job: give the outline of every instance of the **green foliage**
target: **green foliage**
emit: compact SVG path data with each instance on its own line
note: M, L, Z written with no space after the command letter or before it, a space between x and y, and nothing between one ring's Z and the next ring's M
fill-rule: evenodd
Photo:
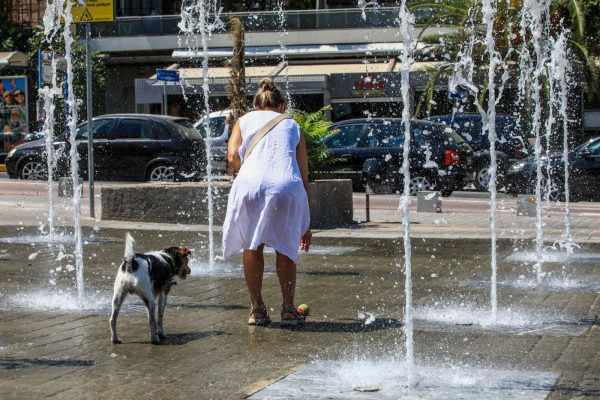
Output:
M323 141L329 132L328 129L332 122L327 119L325 115L325 111L330 110L331 106L326 106L315 112L310 113L299 111L292 112L292 116L299 125L301 130L304 134L307 148L309 169L309 179L312 180L327 176L325 172L327 166L338 161L329 157L329 152Z
M71 58L73 65L73 75L74 73L73 85L75 97L79 100L78 115L79 122L83 121L87 119L87 111L86 68L85 45L80 38L74 35L74 41L71 51ZM93 52L91 57L92 61L92 75L93 115L99 115L104 113L105 103L106 69L104 64L98 57L98 53ZM61 29L53 38L52 43L48 43L45 39L43 26L40 25L35 27L29 41L29 46L28 55L32 65L37 65L37 52L39 48L46 50L53 49L56 55L60 56L64 54L64 42ZM56 99L57 122L64 125L64 99ZM37 67L32 70L33 82L37 83L38 75ZM59 78L59 83L67 80L63 73Z

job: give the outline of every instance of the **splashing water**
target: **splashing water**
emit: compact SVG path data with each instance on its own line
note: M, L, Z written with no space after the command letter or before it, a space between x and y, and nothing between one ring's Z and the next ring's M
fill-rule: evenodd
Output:
M495 70L498 63L498 57L494 47L495 39L493 33L496 12L490 0L483 0L483 22L486 26L486 46L489 59L488 74L488 99L487 112L483 121L483 132L487 130L490 149L490 160L488 190L490 193L490 206L491 216L490 220L491 242L491 268L492 272L491 281L491 309L492 319L496 320L497 310L497 233L496 229L497 211L497 191L496 187L497 175L497 156L495 144L497 139L496 130L496 106Z
M288 110L294 108L291 96L289 85L289 71L287 57L287 47L285 43L284 39L288 34L286 20L286 16L284 8L284 0L278 0L277 11L279 19L279 37L278 41L280 46L281 54L281 64L284 70L285 86L285 93L287 102L287 106Z
M221 19L221 10L216 0L203 0L195 1L189 0L182 3L181 12L181 19L178 25L180 31L185 37L185 43L190 50L192 57L202 56L203 77L202 83L204 104L203 120L206 140L205 145L206 169L208 185L207 190L209 246L209 263L213 263L215 258L214 249L214 215L213 192L212 155L212 145L209 139L212 135L209 120L210 113L209 96L208 57L208 41L211 37L213 32L224 29L225 26Z
M527 32L531 32L531 43L535 56L535 64L532 69L532 76L523 77L531 81L532 92L531 97L535 105L532 121L532 128L535 138L534 152L536 161L536 188L535 192L536 204L536 238L535 240L537 259L535 266L534 266L538 283L541 283L543 275L542 251L543 243L543 231L542 197L541 188L543 175L541 161L541 153L542 149L541 142L541 99L542 81L547 55L547 48L543 40L548 27L544 25L549 21L549 12L550 0L544 0L540 1L534 0L524 0L522 10L522 19L524 22L522 26L522 33L523 37L527 37ZM524 42L524 48L528 45Z
M561 244L569 255L573 253L574 248L579 247L572 236L570 228L571 224L570 209L569 163L568 104L569 85L567 81L570 76L571 70L571 66L567 56L568 55L566 43L569 32L564 29L556 39L551 39L551 51L549 69L549 82L557 82L553 86L558 94L555 96L550 96L551 99L555 98L558 103L559 114L562 120L563 136L563 157L562 157L564 173L565 212L564 216L565 222L565 230L562 236L562 242Z
M79 156L77 150L76 136L77 132L76 127L78 118L77 105L73 87L73 63L71 55L71 51L74 40L71 34L71 26L73 18L71 12L73 5L72 0L66 0L66 5L63 16L64 16L63 38L65 43L65 53L67 76L67 103L69 110L69 114L67 120L67 124L69 131L69 137L70 151L69 149L71 179L73 188L73 196L72 200L73 206L74 228L75 247L74 254L76 261L76 272L78 293L80 302L83 302L84 297L83 264L82 232L81 211L80 203L81 203L82 186L80 183L78 167L79 161Z
M47 163L48 201L48 233L51 238L55 235L54 229L53 178L53 173L56 167L56 156L53 143L54 142L55 106L55 100L61 93L57 78L57 70L58 60L54 52L53 41L59 30L60 26L60 18L62 11L64 5L60 2L47 3L43 20L45 41L48 42L52 55L51 67L52 71L52 83L51 87L46 86L39 89L39 95L43 98L44 110L44 123L42 129L44 133Z
M366 22L366 7L371 6L377 6L377 1L372 1L358 0L357 3L358 8L361 9L361 16L364 22L365 20Z
M404 247L405 297L406 295L404 330L406 338L406 354L407 386L412 387L415 381L414 368L413 327L412 302L412 277L410 231L410 218L409 214L410 194L410 179L409 162L411 141L410 122L410 99L409 95L410 85L410 69L413 62L412 53L415 46L414 27L414 16L408 10L406 6L406 0L402 0L399 14L399 20L403 43L401 55L401 90L403 103L402 120L404 131L403 157L402 170L404 183L403 194L400 205L402 216Z

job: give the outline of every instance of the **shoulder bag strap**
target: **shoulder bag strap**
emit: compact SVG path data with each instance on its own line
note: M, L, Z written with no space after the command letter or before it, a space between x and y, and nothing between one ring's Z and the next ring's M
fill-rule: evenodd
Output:
M282 121L286 119L291 118L286 114L282 114L271 120L256 133L249 143L246 149L244 156L242 160L242 164L248 157L258 142L271 130Z

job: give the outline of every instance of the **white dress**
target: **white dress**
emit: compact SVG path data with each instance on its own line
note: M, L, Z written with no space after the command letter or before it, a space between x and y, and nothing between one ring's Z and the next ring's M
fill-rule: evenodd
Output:
M244 249L255 250L263 243L293 260L297 259L301 237L309 228L310 218L307 194L304 188L296 156L296 149L300 139L299 125L293 119L287 119L281 122L259 141L243 164L235 179L229 194L227 210L223 228L223 255L225 259ZM268 122L280 114L273 111L253 111L239 118L242 142L238 153L242 159L249 142L256 133Z

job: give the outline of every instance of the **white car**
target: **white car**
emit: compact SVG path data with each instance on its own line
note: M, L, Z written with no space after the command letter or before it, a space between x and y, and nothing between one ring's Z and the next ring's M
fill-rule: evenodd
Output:
M217 111L209 113L210 145L213 171L217 173L226 172L227 168L227 142L230 132L230 125L225 122L229 113L228 109L225 110ZM206 132L204 120L202 118L193 125L197 130L206 140Z

